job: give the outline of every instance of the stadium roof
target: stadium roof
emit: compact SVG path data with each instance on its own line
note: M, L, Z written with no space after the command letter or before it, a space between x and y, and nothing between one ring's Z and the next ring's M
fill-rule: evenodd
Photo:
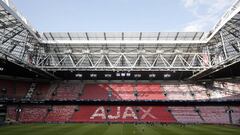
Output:
M203 41L205 33L203 32L88 32L68 33L64 32L60 33L56 33L48 32L49 33L44 33L42 34L43 42L50 43L64 43L92 43L96 44L109 43L147 43L149 44L154 43L152 44L159 43L192 43L200 43Z
M2 55L0 57L6 56L12 59L12 61L25 67L35 68L45 72L50 71L64 70L68 71L73 70L78 70L105 71L119 69L129 69L139 71L161 70L168 71L207 71L211 69L223 68L236 62L240 61L239 25L240 15L240 0L237 1L225 14L210 32L124 32L74 32L76 33L63 32L55 33L51 32L39 33L33 29L26 19L18 13L14 6L7 0L5 1L0 1L1 6L0 17L1 27L0 32L2 39L2 45L0 51Z

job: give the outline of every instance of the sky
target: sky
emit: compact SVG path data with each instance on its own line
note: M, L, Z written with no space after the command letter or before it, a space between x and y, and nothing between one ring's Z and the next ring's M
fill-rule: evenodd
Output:
M208 32L217 22L226 11L236 0L12 0L18 10L21 14L27 18L27 19L35 29L41 32L140 32L180 32L184 31L193 32L197 31L200 32Z

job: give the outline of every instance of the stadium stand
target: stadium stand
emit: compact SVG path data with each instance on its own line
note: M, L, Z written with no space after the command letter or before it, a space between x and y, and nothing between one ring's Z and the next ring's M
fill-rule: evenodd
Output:
M232 122L233 124L237 124L240 125L240 106L236 107L231 107L230 112L231 110L231 116Z
M160 84L150 84L152 83L146 84L140 84L138 83L136 87L138 94L137 99L140 100L161 100L165 99L164 92L161 87Z
M5 80L0 80L0 86L1 92L1 96L6 96L10 98L12 98L14 94L14 88L13 81Z
M178 122L187 124L188 123L203 123L203 120L197 111L195 107L188 107L184 106L186 107L169 107L169 110L170 108L172 114L174 117Z
M17 121L17 107L15 106L8 106L7 108L7 112L6 119L10 120L11 121Z
M85 84L83 88L83 91L80 97L80 99L93 100L107 100L108 98L108 88L109 88L107 84ZM96 92L97 89L97 94Z
M48 108L48 112L49 111L46 117L45 122L50 122L54 123L56 122L61 123L68 122L74 112L75 106L53 106L50 108Z
M90 118L93 112L97 110L97 106L82 106L80 107L76 110L75 111L73 114L73 115L70 120L72 122L103 122L106 120L103 118L106 118L105 111L104 107L101 108L100 107L99 112L101 111L102 115L103 113L102 117Z
M126 83L113 83L109 85L111 92L111 99L116 100L136 100L136 96L134 94L134 84Z
M37 84L36 89L33 94L32 99L35 100L42 100L47 99L47 97L49 90L50 84L44 83L39 84L41 83Z
M180 84L182 85L163 85L164 92L165 90L167 93L167 98L171 100L180 100L178 99L185 100L193 100L193 96L191 95L190 90L188 86L189 85L184 85Z
M167 107L143 106L145 107L137 106L80 106L79 110L75 111L70 121L73 122L108 122L106 121L113 122L119 122L123 123L128 122L153 122L172 123L177 121L174 118L168 110Z
M26 82L17 82L16 85L16 94L15 92L14 96L16 99L20 99L26 96L27 93L29 89L31 84Z
M178 123L182 128L186 124L218 124L240 126L240 45L239 40L240 0L236 2L209 32L37 32L18 11L10 0L0 0L0 36L1 40L0 55L0 126L3 120L10 123L109 123L162 123L162 128L165 124ZM132 129L122 124L120 130L137 129L136 133L144 134L144 129L140 129L134 124ZM97 126L84 129L89 135L92 129L99 131ZM201 130L206 133L205 128L194 129L189 126L188 130L196 131ZM153 135L158 133L155 127L149 126ZM177 133L178 129L173 132L166 126L165 130L171 134ZM110 128L104 124L100 124L106 127L103 133ZM55 129L51 130L52 134L57 134ZM46 127L36 127L35 131ZM178 127L173 124L174 131ZM191 133L187 131L179 134ZM211 130L217 130L213 126ZM20 128L16 131L24 130ZM166 133L161 131L159 133Z
M46 106L25 106L21 107L22 109L22 110L19 117L19 121L22 122L28 123L31 122L44 122L44 120L47 114L47 111L48 107Z
M79 123L90 123L115 122L119 123L134 122L148 123L152 122L161 123L172 123L195 124L201 123L214 124L231 124L240 125L240 106L233 106L229 107L225 106L165 106L108 106L86 105L75 106L65 105L46 106L40 105L35 106L31 105L24 105L20 107L12 106L8 106L7 111L7 121L17 122L15 121L26 123L46 122L49 123L64 123L68 122Z
M196 100L200 100L207 99L211 98L207 95L207 90L204 86L200 85L190 85L189 88L191 92L191 95L193 95L193 98Z
M55 100L74 100L78 99L79 96L81 83L75 83L69 82L71 83L63 83L59 84L59 86L57 87L55 95L52 97L54 101Z
M207 123L218 124L218 123L221 124L230 124L229 117L229 116L226 110L227 110L226 107L207 106L208 107L199 107L200 113L206 124Z
M50 83L52 84L44 83L36 83L28 82L0 80L0 84L1 83L0 87L1 89L0 96L3 97L19 99L46 100L44 99L53 100L75 100L79 99L84 100L210 100L230 100L239 99L240 97L239 83L227 83L223 84L218 82L214 82L214 84L210 86L205 86L197 84L180 84L182 85L174 84L167 84L145 83L106 83L78 82L74 81L66 82L67 81L60 82ZM99 92L96 96L96 89Z
M24 98L26 100L30 100L31 99L34 92L36 88L36 83L32 83L28 91L27 92L27 93Z

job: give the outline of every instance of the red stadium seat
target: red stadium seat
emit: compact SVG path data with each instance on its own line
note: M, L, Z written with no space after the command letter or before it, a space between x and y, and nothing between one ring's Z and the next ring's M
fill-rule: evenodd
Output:
M226 109L225 107L217 106L218 107L214 106L209 106L205 107L199 107L200 113L203 118L205 122L206 123L221 124L230 124L229 117L228 113L226 113Z
M7 108L7 112L6 119L7 119L15 121L17 120L17 109L16 111L17 107L15 106L8 106Z
M49 107L45 106L26 106L22 107L22 108L19 119L20 122L44 122L44 117L45 119L47 112L47 108Z
M108 98L108 85L106 84L85 84L82 95L81 94L80 99L95 100L107 100Z
M112 94L111 99L116 100L136 100L136 96L134 94L134 86L133 84L123 83L112 83L114 84L110 84L109 86L111 89Z
M170 108L172 114L179 123L203 123L203 121L197 112L196 112L194 107L169 107L169 110Z
M47 122L68 122L74 112L75 106L53 106L52 109L52 111L48 112L48 114L45 120Z
M231 115L233 124L237 124L240 125L240 107L238 106L236 107L231 107L232 112Z
M160 84L153 84L149 83L151 84L137 84L137 87L136 87L138 94L137 98L140 100L161 100L165 99L165 97L163 93L164 93L160 86Z
M47 99L48 91L49 93L50 84L43 83L41 84L37 84L37 87L33 95L33 99L40 100Z
M176 122L176 121L169 111L168 113L167 107L145 106L144 107L138 106L80 106L80 109L73 114L73 116L70 121L73 122L108 122L106 121L113 122L156 122L171 123Z
M62 83L61 85L60 83L56 91L56 95L54 96L53 97L54 100L74 100L78 99L80 91L80 85L76 83Z

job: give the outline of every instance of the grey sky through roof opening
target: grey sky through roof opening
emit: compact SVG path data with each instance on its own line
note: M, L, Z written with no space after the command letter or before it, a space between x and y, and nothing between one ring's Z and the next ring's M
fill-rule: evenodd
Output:
M234 2L234 0L161 0L86 0L48 0L34 1L12 0L16 5L17 9L21 11L26 18L28 18L36 29L41 32L86 32L84 31L93 32L101 32L106 31L112 32L114 31L119 32L146 31L144 32L153 31L169 32L194 31L192 32L201 31L209 31L217 22L224 13Z

